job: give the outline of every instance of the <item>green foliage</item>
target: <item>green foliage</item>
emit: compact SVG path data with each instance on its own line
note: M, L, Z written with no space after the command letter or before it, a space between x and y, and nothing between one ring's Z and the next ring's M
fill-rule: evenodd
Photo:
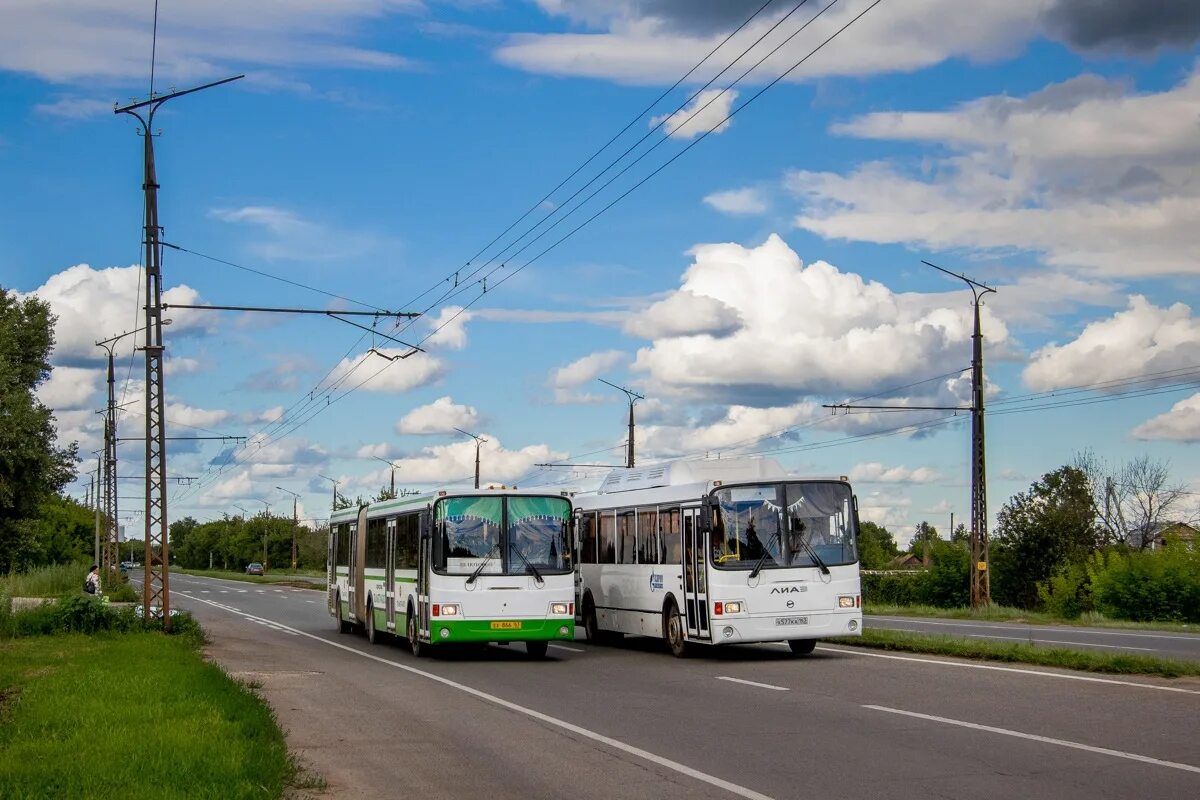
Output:
M80 591L88 573L90 562L78 561L71 563L50 565L0 577L0 589L12 597L56 597L66 594Z
M1084 564L1068 564L1057 573L1038 585L1037 590L1042 607L1047 613L1066 619L1076 619L1085 613L1093 612L1095 607L1089 566Z
M1048 581L1069 565L1083 563L1101 542L1101 533L1097 527L1087 475L1075 467L1064 466L1035 482L1027 492L1019 493L1009 500L999 512L997 531L991 551L991 565L993 573L992 598L1002 604L1034 609L1040 604L1039 585Z
M1109 616L1138 621L1200 622L1200 551L1180 543L1157 550L1124 553L1110 552L1105 559L1095 559L1091 571L1091 586L1097 610Z
M47 304L36 298L17 299L15 295L0 287L0 453L0 575L37 562L37 532L33 523L39 516L39 506L74 478L76 445L59 448L52 412L36 398L35 389L50 376L49 359L54 340L53 319Z
M890 561L898 555L899 551L893 536L886 528L871 522L861 522L859 526L859 548L860 562L863 569L874 570L886 569Z
M214 568L240 572L251 562L264 562L269 570L280 571L290 569L293 534L296 540L298 569L325 570L327 529L314 530L295 526L291 517L260 514L246 520L234 516L202 524L189 516L170 524L169 533L173 562L180 567L197 570L208 569L211 563Z
M920 604L942 608L952 608L962 606L969 602L969 555L964 547L940 540L930 543L931 567L925 570L916 570L906 574L862 575L862 589L864 604L904 606Z
M937 542L941 541L937 528L926 521L923 521L917 525L916 530L910 544L909 552L910 552L920 557L924 557L925 546L927 543L931 547Z
M861 575L861 586L864 604L869 603L883 605L907 606L919 603L922 595L922 586L925 575L924 571L913 571L907 574Z

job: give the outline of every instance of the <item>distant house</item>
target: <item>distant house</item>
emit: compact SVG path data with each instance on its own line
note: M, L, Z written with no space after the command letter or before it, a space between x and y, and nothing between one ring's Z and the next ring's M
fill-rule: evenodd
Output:
M1139 531L1131 531L1128 538L1129 547L1135 549L1142 549L1143 536L1147 536L1150 540L1144 549L1154 550L1163 547L1170 541L1180 541L1194 545L1200 538L1200 530L1187 523L1177 521L1173 522L1161 522L1150 526L1147 532Z
M898 556L891 560L887 566L887 570L911 570L922 569L925 565L920 557L911 553L906 553Z

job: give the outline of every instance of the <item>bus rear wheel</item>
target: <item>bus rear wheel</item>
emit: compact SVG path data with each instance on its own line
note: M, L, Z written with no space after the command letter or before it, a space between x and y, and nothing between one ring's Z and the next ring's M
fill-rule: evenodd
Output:
M343 634L352 633L352 624L342 618L342 602L339 594L335 599L337 626L338 632Z
M549 643L546 641L527 641L525 644L527 654L531 659L540 660L546 657Z
M373 645L378 643L380 638L375 626L375 618L373 605L373 601L369 598L367 606L367 621L366 625L368 641Z
M423 646L419 639L415 610L410 607L407 617L406 631L410 649L414 657L421 658L423 651Z
M815 639L797 639L795 640L789 640L788 643L792 653L796 655L808 655L814 652L816 641Z
M663 637L667 642L671 652L676 658L687 658L691 653L693 648L687 640L682 618L676 604L672 601L668 603L663 618Z

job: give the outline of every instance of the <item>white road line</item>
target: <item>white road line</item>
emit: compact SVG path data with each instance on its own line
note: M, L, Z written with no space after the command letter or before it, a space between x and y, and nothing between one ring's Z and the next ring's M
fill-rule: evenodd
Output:
M1135 682L1131 681L1072 674L1050 672L986 664L950 661L935 659L870 652L858 648L834 647L821 645L816 648L822 651L852 655L960 668L1007 672L1025 675L1104 684L1126 686L1161 691L1200 695L1200 690Z
M317 602L315 601L310 599L306 599L305 602L314 604Z
M1015 625L947 620L931 620L920 618L864 615L866 620L876 619L914 624L989 628L991 629L1030 630L1070 633L1085 635L1112 636L1123 636L1191 641L1200 640L1200 635L1174 635L1155 633L1145 633L1121 630L1104 631L1088 628L1056 627L1035 624Z
M726 676L717 676L717 679L771 690L780 691L790 691L787 687L778 686L752 681Z
M864 708L936 722L976 730L1024 739L1119 758L1196 773L1200 773L1200 767L1182 763L1167 761L1133 753L1088 745L1076 742L958 720L875 705L863 705Z
M582 653L587 652L583 649L570 647L562 645L556 644L550 644L549 647L555 649L563 650L576 653Z
M424 670L391 660L278 623L273 623L285 630L358 656L384 664L427 679L493 704L600 743L615 749L749 800L774 800L770 796L700 771L686 765L569 722L543 713ZM202 598L191 596L195 600L228 610L227 606ZM243 617L256 622L259 618L243 613Z
M200 590L198 590L202 593L210 593L210 590L202 589Z
M1073 645L1081 647L1091 647L1152 652L1158 652L1157 648L1151 648L1117 645L1110 645L1097 643L1070 641L1044 639L1025 637L1016 637L981 634L961 634L967 637L1019 641L1034 644L1058 644ZM912 631L917 629L906 629Z

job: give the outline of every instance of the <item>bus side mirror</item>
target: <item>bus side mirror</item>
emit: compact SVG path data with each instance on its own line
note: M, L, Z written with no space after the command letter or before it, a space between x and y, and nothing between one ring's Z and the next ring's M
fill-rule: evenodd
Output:
M718 503L715 497L711 496L707 496L702 499L700 508L699 523L700 531L707 534L713 529L713 513Z

